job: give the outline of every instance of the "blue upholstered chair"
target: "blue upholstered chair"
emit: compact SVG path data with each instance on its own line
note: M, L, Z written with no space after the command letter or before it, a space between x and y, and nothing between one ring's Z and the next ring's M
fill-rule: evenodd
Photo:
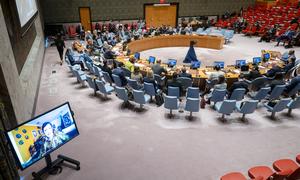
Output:
M87 81L90 88L92 88L94 91L94 95L96 95L97 90L98 92L98 87L97 87L95 82L91 76L86 76Z
M144 92L140 90L135 90L133 89L134 102L138 103L139 105L140 103L140 109L142 109L143 105L150 101L150 96L146 94L144 94Z
M173 87L169 86L168 89L168 96L174 96L178 98L180 97L180 88L178 87Z
M245 119L245 115L247 114L251 114L252 113L256 110L258 102L260 101L257 100L247 100L241 103L237 103L236 105L236 109L238 112L243 114L242 119L243 120Z
M215 108L218 112L222 114L222 119L226 118L225 117L225 115L229 115L235 110L236 106L236 100L225 100L222 102L217 102L215 106Z
M199 98L187 98L186 104L185 107L185 111L189 111L190 113L189 119L192 119L192 113L195 112L199 112L199 108L200 102Z
M216 103L224 100L226 93L226 89L222 90L214 89L212 93L212 95L210 99L210 101L214 102L214 104Z
M269 81L267 77L263 76L261 77L259 77L251 81L247 80L244 81L247 82L249 85L249 89L252 91L257 91L262 88L265 87L268 82Z
M192 86L192 79L187 77L178 77L177 80L181 82L183 86L184 90L188 89L187 88Z
M280 101L276 103L274 107L268 105L268 103L266 103L264 104L268 111L272 113L271 116L272 119L276 118L275 117L275 113L278 112L283 111L291 101L291 99L289 98L284 98L286 99L281 99Z
M131 77L131 73L130 70L129 70L126 68L121 68L123 71L125 76L129 78Z
M291 115L293 109L295 109L300 108L300 96L298 97L290 102L290 104L289 102L287 106L288 110L288 114Z
M139 85L138 84L136 80L131 79L126 79L128 80L128 84L132 89L139 90L143 88Z
M99 79L103 76L102 72L100 68L96 66L94 66L94 72L95 74Z
M271 88L269 87L264 87L266 88L261 88L259 91L255 92L250 92L249 95L251 99L260 101L264 99L268 96L268 94L271 90Z
M152 100L152 97L156 95L155 88L153 84L152 83L148 83L144 82L144 90L146 95L147 93L150 97L150 100Z
M243 100L246 90L247 89L241 88L237 88L236 90L235 88L230 97L230 100L234 100L239 101Z
M107 99L107 95L112 94L110 93L114 91L114 88L113 87L109 85L104 83L103 81L97 80L96 79L96 84L100 92L101 93L103 94L106 99Z
M213 86L217 84L219 80L218 79L214 79L210 80L206 79L206 87L211 88L215 87Z
M159 76L161 75L155 74L154 75L154 80L157 82L155 83L161 87L162 87L166 84L165 83L166 78L164 77Z
M68 67L70 71L73 75L74 77L75 75L73 72L73 66L69 65L68 66Z
M113 82L112 80L109 74L109 73L102 71L103 77L105 81L106 82L110 84L111 87Z
M85 64L88 69L90 73L94 74L94 71L93 64L92 64L89 62L85 62Z
M78 70L74 70L75 76L76 74L77 81L81 83L83 87L84 85L85 87L86 76L83 72L82 74L82 71Z
M194 87L189 87L187 90L187 98L199 98L199 88L197 87L198 88Z
M300 83L298 83L290 92L289 91L287 95L290 97L296 95L300 90Z
M173 116L172 111L173 110L177 110L179 107L178 99L174 96L164 96L164 102L165 100L164 105L165 108L170 110L170 114L171 118Z
M124 101L124 103L129 103L128 96L126 89L123 87L121 87L115 86L115 91L117 95L118 98Z
M274 89L272 91L269 97L269 100L274 100L279 99L285 88L285 85L276 85Z
M116 85L117 86L122 87L122 83L120 77L118 75L112 74L112 76L113 80Z

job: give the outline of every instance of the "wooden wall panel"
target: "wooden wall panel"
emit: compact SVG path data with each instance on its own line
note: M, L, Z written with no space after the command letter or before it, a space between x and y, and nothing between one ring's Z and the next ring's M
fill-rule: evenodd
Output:
M163 25L172 26L172 27L176 26L177 7L177 5L163 6L146 5L145 10L145 17L146 23L150 26L157 27Z

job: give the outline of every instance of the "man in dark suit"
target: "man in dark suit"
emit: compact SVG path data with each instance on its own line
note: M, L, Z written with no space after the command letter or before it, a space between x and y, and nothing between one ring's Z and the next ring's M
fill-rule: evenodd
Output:
M127 85L127 83L128 83L124 73L122 69L123 65L124 66L122 62L120 63L119 63L117 68L115 68L112 72L112 74L114 74L120 77L121 81L122 88L123 87Z
M278 67L276 63L273 63L272 66L272 68L267 71L266 76L269 77L274 77L276 73L281 72L282 72L282 69L279 67Z
M286 85L286 87L284 91L284 93L288 94L288 93L296 87L300 82L300 75L299 75L295 77L294 77L288 85Z
M169 79L167 82L167 89L170 85L172 87L179 87L180 91L180 95L184 94L183 93L183 86L181 82L177 80L178 75L175 71L172 76L172 79ZM167 92L169 90L166 90L166 91Z
M252 69L246 77L246 79L251 81L257 78L262 76L259 71L259 67L257 66L255 66L254 69Z
M183 77L192 78L191 74L187 73L185 68L184 67L181 71L181 74L180 72L179 77Z
M240 74L239 79L238 81L233 83L232 85L228 90L228 96L230 99L231 95L235 89L242 88L246 89L246 93L249 91L248 86L248 85L245 81L245 76L242 74Z
M164 69L161 65L161 60L157 60L156 64L153 65L152 68L154 74L162 75L160 74L164 73L167 73L166 69Z
M270 91L271 93L273 89L278 85L285 85L284 76L282 72L278 72L274 77L274 78L269 85L271 87L271 91Z
M286 73L295 66L295 63L296 59L297 58L293 57L289 59L289 63L283 68L283 71Z

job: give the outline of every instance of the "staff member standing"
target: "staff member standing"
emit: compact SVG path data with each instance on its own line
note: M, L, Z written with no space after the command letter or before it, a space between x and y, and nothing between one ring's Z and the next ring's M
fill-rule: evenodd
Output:
M58 32L57 37L55 40L55 44L59 53L60 59L61 59L60 64L61 66L63 63L63 54L65 46L65 43L63 39L62 38L61 34L59 33Z

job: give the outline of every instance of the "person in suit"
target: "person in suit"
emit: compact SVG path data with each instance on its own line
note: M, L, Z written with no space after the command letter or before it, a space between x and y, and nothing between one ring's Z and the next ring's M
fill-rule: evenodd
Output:
M103 66L99 65L99 66L103 72L107 72L109 75L111 79L113 79L112 76L112 71L110 67L109 68L107 60L104 60L103 62Z
M254 66L254 68L250 71L248 75L246 75L246 79L251 81L257 78L262 76L259 71L259 67L258 66Z
M271 86L271 89L270 94L274 88L278 85L285 85L284 76L285 75L281 72L279 72L275 74L274 78L269 85L270 88Z
M248 86L248 85L245 81L245 76L242 74L240 74L239 79L238 81L233 83L232 85L228 90L228 96L230 99L231 95L235 89L242 88L246 89L246 93L249 91Z
M172 79L170 79L167 81L167 89L170 85L172 87L179 87L180 93L181 96L183 93L183 86L181 82L177 80L178 75L175 71L172 76ZM168 88L167 90L166 88L166 92L168 92Z
M289 63L283 68L283 71L286 73L295 66L295 63L296 59L297 58L293 57L289 59Z
M114 74L120 77L122 87L126 86L127 84L128 83L123 70L122 71L122 67L125 65L121 62L117 65L119 66L113 70L112 73L113 74Z
M266 75L267 77L271 77L271 78L275 76L276 73L281 72L282 72L282 69L281 68L277 66L277 63L273 63L272 66L272 68L267 71Z
M131 79L136 80L140 88L141 86L142 88L143 81L143 77L140 71L139 67L135 66L134 65L134 70L132 74L131 72Z
M210 73L209 78L208 76L208 80L212 81L213 80L218 80L219 76L222 76L220 75L224 76L225 74L222 70L221 72L221 67L218 65L217 64L214 68L215 71Z
M166 69L161 66L161 60L160 59L155 62L157 63L152 66L152 70L154 74L162 75L162 73L167 73Z
M155 91L156 93L158 89L158 86L155 81L153 74L150 70L149 73L148 71L145 77L144 76L143 82L144 82L148 83L153 84Z
M286 94L287 94L295 88L300 82L300 74L297 75L297 76L292 79L290 83L286 85L284 92Z
M65 43L63 39L62 38L61 34L59 33L58 32L57 37L55 40L55 44L59 53L60 58L61 62L60 60L60 65L64 64L63 63L63 54L65 46Z
M192 78L191 74L187 73L185 68L184 67L181 71L181 74L180 72L179 77L186 77L192 79Z
M277 38L277 45L275 46L279 46L280 42L282 41L284 42L283 46L284 44L285 46L285 41L289 41L291 39L293 39L291 38L295 35L295 31L291 30L290 26L285 33Z
M72 50L69 48L68 50L67 48L66 55L67 56L69 61L72 67L73 66L77 64L81 66L81 70L84 71L85 71L85 67L83 62L80 60L75 61L75 60L72 54Z

